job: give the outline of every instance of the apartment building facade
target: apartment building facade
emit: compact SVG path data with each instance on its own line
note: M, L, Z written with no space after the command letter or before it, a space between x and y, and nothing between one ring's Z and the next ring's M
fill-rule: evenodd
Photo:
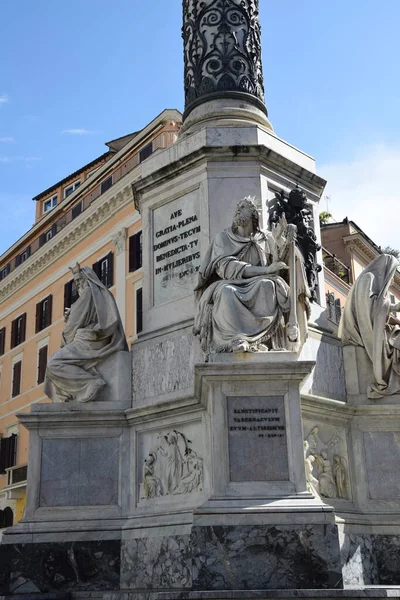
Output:
M140 177L146 159L157 151L175 144L183 117L178 110L165 110L143 129L107 143L108 151L33 198L36 203L36 218L34 226L0 257L0 530L22 518L25 502L28 449L28 432L18 424L17 413L29 411L32 404L49 401L42 390L47 359L58 349L64 324L64 312L77 297L69 268L77 261L83 266L90 266L115 296L130 346L141 329L141 265L141 218L135 207L131 183Z
M339 323L342 310L352 285L361 273L371 261L382 253L382 249L373 242L361 229L355 222L346 218L341 222L329 223L321 226L321 234L325 289L328 320L337 327ZM397 272L389 292L391 296L392 303L398 302L400 298L400 274Z

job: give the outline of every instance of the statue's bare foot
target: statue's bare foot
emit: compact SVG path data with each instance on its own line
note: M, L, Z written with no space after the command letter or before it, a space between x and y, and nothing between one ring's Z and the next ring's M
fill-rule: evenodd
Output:
M250 348L249 344L247 341L243 340L238 340L236 341L235 341L232 347L232 351L235 353L244 352L248 352Z
M102 388L106 386L106 382L102 380L98 379L91 383L88 387L88 392L86 396L80 401L83 402L88 402L94 400L98 393Z

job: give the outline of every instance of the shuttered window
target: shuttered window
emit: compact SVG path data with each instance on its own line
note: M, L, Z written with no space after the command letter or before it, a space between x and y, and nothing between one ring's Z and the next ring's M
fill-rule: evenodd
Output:
M102 182L100 188L101 194L105 193L112 185L113 183L113 179L112 175L110 176Z
M17 267L26 260L28 259L31 253L31 248L29 245L23 252L16 256L15 261L15 267Z
M4 327L0 329L0 356L4 354L5 350L5 346L6 328Z
M19 361L14 363L13 368L12 391L12 397L18 396L20 394L21 390L21 381L22 365L22 361Z
M142 267L142 232L139 232L129 237L129 272L133 272L137 270Z
M100 260L93 264L92 268L95 273L103 284L108 288L112 287L114 282L114 256L112 251L109 254Z
M55 222L52 227L48 230L39 236L39 247L43 246L43 245L55 236L57 232L57 225Z
M51 325L52 319L52 295L50 295L36 305L36 326L35 330L37 333L42 330Z
M37 383L40 384L44 382L46 369L48 356L48 347L47 345L39 349L38 356L38 372Z
M11 349L17 346L25 341L26 333L26 312L20 316L12 322L11 339Z
M17 451L17 442L18 436L15 434L10 435L12 436L1 438L0 441L0 474L4 474L6 469L16 465Z
M64 285L64 309L66 308L70 308L75 301L77 300L78 296L78 294L75 282L73 279Z
M79 202L78 204L73 207L71 212L72 214L72 220L79 216L82 212L83 206L82 207L82 202Z
M148 158L153 152L153 142L151 142L139 151L139 161L141 162Z
M136 291L136 332L137 334L141 332L142 332L143 326L143 307L142 292L142 288L138 288Z

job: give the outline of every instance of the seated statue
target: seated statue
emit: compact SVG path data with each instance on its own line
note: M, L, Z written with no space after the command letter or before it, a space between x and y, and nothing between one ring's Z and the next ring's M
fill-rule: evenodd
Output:
M374 259L355 281L346 301L341 320L338 334L344 346L351 345L363 347L372 363L374 382L367 391L368 398L377 399L400 392L400 322L392 313L400 310L400 303L392 304L390 300L389 289L399 264L395 256L383 254Z
M66 402L74 400L81 402L87 402L95 399L97 394L106 384L95 366L117 351L127 351L128 349L123 328L116 303L112 294L102 283L92 269L85 267L80 267L78 263L72 270L73 276L79 297L70 309L66 309L64 318L66 323L62 336L61 347L50 359L47 365L44 389L45 393L55 402Z
M259 215L252 198L246 198L237 204L232 226L218 234L206 252L199 274L199 281L195 291L196 298L195 335L199 335L202 348L205 352L238 352L280 350L288 349L286 325L291 307L290 290L287 281L288 266L281 260L287 254L287 225L284 218L269 231L264 232L259 229ZM300 331L304 342L309 305L308 300L310 294L299 252L296 257L297 263L296 303L301 305L299 320Z

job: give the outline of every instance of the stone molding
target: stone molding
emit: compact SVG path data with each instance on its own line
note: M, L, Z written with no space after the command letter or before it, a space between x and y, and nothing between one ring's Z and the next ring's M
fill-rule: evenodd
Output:
M0 304L43 272L50 265L65 254L78 242L88 236L132 200L132 193L130 185L126 185L120 190L113 190L113 195L105 195L104 200L100 205L96 202L69 225L33 255L14 272L8 276L0 287Z

